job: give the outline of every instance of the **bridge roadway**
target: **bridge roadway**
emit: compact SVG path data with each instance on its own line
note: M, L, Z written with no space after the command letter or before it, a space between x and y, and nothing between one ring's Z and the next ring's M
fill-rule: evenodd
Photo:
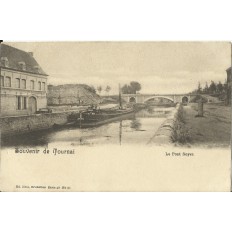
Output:
M200 94L122 94L122 99L126 101L126 102L141 103L145 103L150 100L161 99L165 99L175 103L187 103L189 102L197 96ZM202 95L201 93L200 95Z

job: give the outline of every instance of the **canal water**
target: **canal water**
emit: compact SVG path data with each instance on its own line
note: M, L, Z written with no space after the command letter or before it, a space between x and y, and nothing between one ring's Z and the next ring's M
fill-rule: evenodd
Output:
M53 130L53 129L17 136L13 136L6 139L2 139L2 148L6 148L44 146L59 146L63 145L68 146L91 146L105 144L116 144L120 145L127 144L147 144L154 135L157 130L174 108L175 107L169 107L165 108L154 106L149 106L151 107L141 110L133 115L129 115L128 118L118 121L113 122L98 127L90 128L81 128L75 127L63 128L59 130Z

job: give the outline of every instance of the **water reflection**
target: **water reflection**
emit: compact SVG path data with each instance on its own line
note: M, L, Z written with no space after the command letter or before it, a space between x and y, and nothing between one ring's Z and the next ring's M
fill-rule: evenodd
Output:
M135 119L131 121L131 128L138 131L139 130L140 130L142 124L141 123L139 119Z
M153 114L154 112L154 108L152 107L148 107L147 111L149 114Z
M149 118L166 117L166 115L168 115L173 109L173 107L165 108L150 106L150 107L146 108L148 109L142 110L136 113L136 118Z
M1 147L18 147L23 146L27 147L40 146L47 147L48 143L47 137L48 139L49 135L53 133L51 130L45 130L43 131L33 132L26 134L14 136L6 137L8 138L2 138L1 141Z
M107 124L97 127L79 129L81 128L73 127L65 128L57 130L52 130L54 129L38 132L36 132L24 135L16 136L12 136L8 138L2 139L2 147L28 147L41 146L46 147L50 145L87 146L91 146L103 144L146 144L155 133L159 127L163 122L167 116L174 108L166 108L150 107L137 112L135 115L129 116L125 119Z
M121 146L122 138L122 121L120 121L119 126L119 143Z

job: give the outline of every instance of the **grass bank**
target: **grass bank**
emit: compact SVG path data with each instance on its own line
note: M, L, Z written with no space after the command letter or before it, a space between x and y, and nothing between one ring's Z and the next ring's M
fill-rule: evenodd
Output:
M188 142L190 146L218 147L230 147L231 129L231 107L225 106L221 104L204 104L204 117L195 117L198 113L198 107L197 103L193 103L183 107L183 113L184 129L188 132L189 136L189 140Z

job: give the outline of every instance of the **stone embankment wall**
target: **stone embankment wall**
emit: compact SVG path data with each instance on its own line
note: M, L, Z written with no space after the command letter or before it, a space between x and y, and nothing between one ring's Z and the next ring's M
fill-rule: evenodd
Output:
M170 144L174 142L178 142L178 136L177 134L180 126L183 122L183 107L181 103L178 103L175 108L171 113L169 116L159 128L155 134L149 142L149 144Z
M38 114L29 116L25 116L9 117L0 118L0 122L1 134L2 136L6 136L20 134L26 133L34 131L52 128L55 124L64 124L68 122L68 116L73 112L64 112L60 113L56 113Z

